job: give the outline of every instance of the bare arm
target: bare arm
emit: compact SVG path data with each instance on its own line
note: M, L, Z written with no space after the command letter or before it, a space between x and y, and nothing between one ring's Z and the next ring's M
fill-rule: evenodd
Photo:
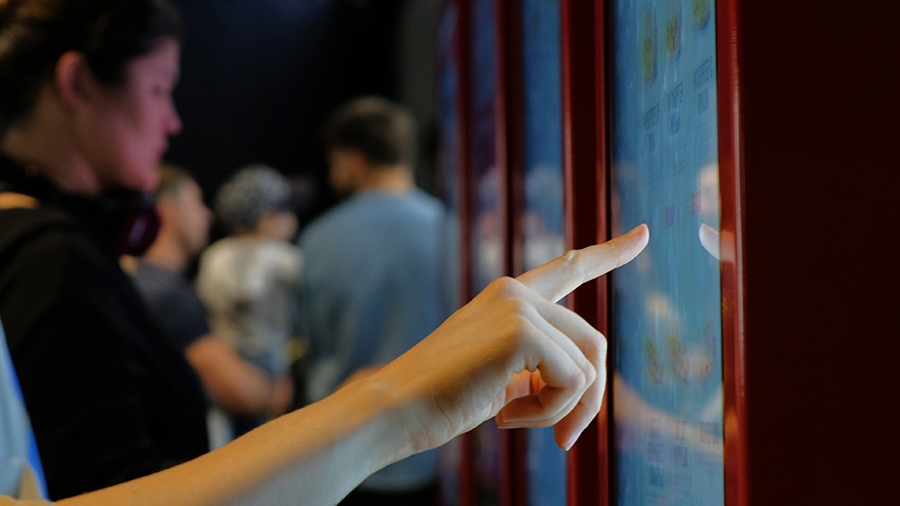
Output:
M570 253L517 278L497 280L412 350L368 377L351 383L326 399L264 425L220 449L182 465L114 487L59 502L60 506L133 505L293 504L326 505L335 504L369 474L394 461L442 444L495 415L501 427L555 426L557 444L568 449L599 410L605 384L605 338L578 316L553 302L583 283L633 259L644 247L650 235L643 226L624 236L605 244Z
M198 373L204 385L215 403L230 413L237 415L280 414L286 409L290 401L290 388L285 392L284 384L286 380L278 378L274 380L262 371L246 361L223 340L215 335L207 335L190 344L185 351L187 359Z

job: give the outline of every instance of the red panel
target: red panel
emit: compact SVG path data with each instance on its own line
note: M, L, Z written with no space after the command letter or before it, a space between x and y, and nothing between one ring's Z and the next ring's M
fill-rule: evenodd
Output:
M596 129L595 139L597 152L596 179L596 196L595 209L596 215L595 242L601 243L611 238L607 211L608 207L608 184L609 176L607 144L607 113L606 66L606 23L605 14L607 6L606 0L596 0L594 9L595 83L596 97L595 101L596 117L595 121ZM597 418L597 430L598 438L596 444L598 454L596 455L599 495L596 504L605 506L614 503L612 494L614 481L612 474L611 456L612 440L610 407L612 402L613 368L608 366L607 387L602 409ZM607 336L609 327L609 278L598 280L596 306L598 310L595 327ZM607 357L612 357L615 343L610 340Z
M898 122L900 106L896 76L897 24L895 3L798 0L776 4L749 0L736 2L740 32L740 90L743 193L744 330L750 504L826 504L881 505L898 503L896 456L900 450L896 401L900 387L897 374L897 314L900 271L898 240Z
M496 161L501 181L506 181L501 187L500 201L505 225L503 272L507 275L518 275L522 270L521 251L521 221L522 211L523 147L522 76L521 9L517 2L496 0L497 80L497 103ZM527 432L523 429L500 431L501 443L501 506L527 506Z
M469 128L472 121L471 103L472 99L471 80L471 7L470 0L445 0L446 3L455 3L457 8L458 23L455 42L460 60L457 65L459 73L459 95L457 102L459 147L457 173L457 207L460 222L459 245L460 270L459 275L459 305L466 304L472 297L472 272L471 241L472 220L471 203L472 196L471 139ZM465 434L461 437L459 471L459 496L460 506L475 506L474 441L471 434Z
M524 160L525 156L524 141L525 137L523 25L521 1L509 1L503 12L503 17L506 21L504 29L501 33L505 33L504 54L507 96L506 129L507 176L509 220L508 235L510 240L507 272L511 275L520 275L524 270L523 251L523 228L522 217L524 213Z
M605 181L605 160L603 122L602 111L603 91L597 87L602 85L603 70L598 64L600 42L597 23L602 21L603 2L585 2L578 0L561 0L562 36L563 167L564 172L566 240L567 248L580 248L596 243L599 235L605 235L606 223L601 221L606 216L597 212L605 209L605 193L598 193ZM608 412L605 408L597 421L589 426L568 455L568 504L573 505L608 505L609 463L605 452L599 452L598 448L604 447L608 436L606 416ZM588 283L567 298L567 305L600 330L605 333L605 311L598 311L602 297L605 301L605 283Z
M743 262L742 246L743 228L742 187L743 153L741 121L739 39L736 0L719 0L717 5L718 131L719 142L720 230L723 374L723 409L725 440L725 501L727 506L749 506L748 483L748 464L747 413L745 384Z

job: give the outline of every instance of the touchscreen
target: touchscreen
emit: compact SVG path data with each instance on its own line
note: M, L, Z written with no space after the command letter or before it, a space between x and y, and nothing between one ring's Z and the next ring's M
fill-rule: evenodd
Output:
M614 236L645 222L652 232L649 245L638 258L612 275L612 323L614 378L612 382L613 397L616 503L620 505L722 505L724 496L720 273L718 257L719 212L717 146L715 1L711 0L616 0L611 3L610 85L611 89L611 219Z

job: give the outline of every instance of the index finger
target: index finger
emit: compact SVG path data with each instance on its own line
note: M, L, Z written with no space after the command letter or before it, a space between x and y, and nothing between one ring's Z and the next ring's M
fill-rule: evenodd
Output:
M580 250L573 250L557 258L521 275L516 279L546 299L556 302L582 284L600 276L632 260L642 251L649 241L649 230L646 225L640 225L626 234L613 239L605 243L591 246Z

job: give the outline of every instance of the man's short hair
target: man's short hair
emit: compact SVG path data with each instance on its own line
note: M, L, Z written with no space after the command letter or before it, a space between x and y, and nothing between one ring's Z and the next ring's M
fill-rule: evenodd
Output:
M158 167L158 183L154 192L154 198L158 199L162 196L170 196L175 194L187 183L196 182L193 176L186 170L178 166L167 163L161 163Z
M367 161L374 166L412 165L414 156L415 130L415 122L411 114L403 107L384 98L375 96L364 96L350 101L337 108L330 117L324 130L325 145L329 149L351 149L359 151Z

